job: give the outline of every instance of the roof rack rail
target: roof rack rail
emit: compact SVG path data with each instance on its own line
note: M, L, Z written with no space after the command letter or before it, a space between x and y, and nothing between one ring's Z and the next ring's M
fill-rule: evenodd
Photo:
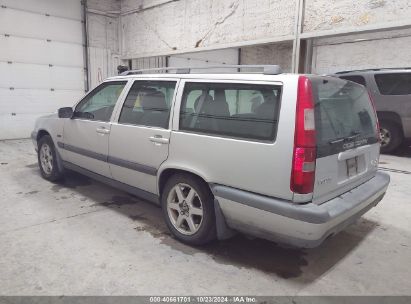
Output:
M334 74L344 74L354 72L358 72L375 71L393 70L407 70L411 69L411 67L395 67L391 68L373 68L365 69L349 70L337 72Z
M215 66L193 67L173 67L155 68L149 69L129 70L122 73L119 75L123 76L139 74L146 74L164 72L175 71L176 74L188 74L192 73L192 70L199 70L222 69L237 69L240 74L240 69L262 69L262 73L268 75L275 75L283 73L279 65L217 65ZM255 72L247 72L250 73L257 73Z

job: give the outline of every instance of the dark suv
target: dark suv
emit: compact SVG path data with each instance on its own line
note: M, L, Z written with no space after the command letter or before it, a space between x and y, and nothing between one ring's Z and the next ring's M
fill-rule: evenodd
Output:
M392 152L400 146L404 141L411 142L411 68L397 68L395 69L375 69L337 72L334 76L361 84L368 88L373 100L374 100L380 125L381 141L381 151L387 153Z

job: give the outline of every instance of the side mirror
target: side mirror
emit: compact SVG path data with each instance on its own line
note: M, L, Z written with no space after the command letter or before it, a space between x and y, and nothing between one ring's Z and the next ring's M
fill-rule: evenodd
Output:
M65 107L58 109L58 117L61 118L72 118L73 114L73 109L70 107Z

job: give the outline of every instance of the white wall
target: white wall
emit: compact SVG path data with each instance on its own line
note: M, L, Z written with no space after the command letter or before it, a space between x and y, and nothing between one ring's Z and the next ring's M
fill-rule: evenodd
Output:
M121 2L123 15L133 9L139 11L121 16L122 46L122 57L127 58L148 57L152 56L196 51L204 49L208 47L223 48L230 45L239 46L249 41L268 39L275 37L282 37L292 35L294 26L295 0L195 0L165 1L136 1L126 0ZM155 4L159 5L149 9L143 9L147 6Z
M291 41L265 45L258 45L272 39L288 39L294 33L296 0L181 0L177 1L163 0L121 0L121 10L122 58L149 57L159 55L174 55L182 52L187 53L204 49L234 46L242 48L241 60L242 64L280 64L285 71L291 71L291 62L292 46ZM321 72L357 68L409 65L409 41L407 37L397 38L403 32L397 31L375 34L367 34L366 37L376 37L373 41L352 43L361 36L351 36L328 39L317 39L314 51L314 71ZM330 30L357 29L370 26L410 20L411 10L411 0L305 0L303 32L312 32Z
M279 43L275 44L264 45L245 47L241 49L241 64L271 64L280 65L284 72L291 72L292 47L292 43Z
M411 64L411 54L410 50L411 42L411 28L410 30L392 31L371 34L353 35L335 38L318 39L314 42L313 59L313 72L321 74L338 72L338 71L370 68L409 67Z
M189 67L193 68L198 67L209 67L223 65L238 65L238 49L224 49L222 50L208 51L183 54L175 55L169 57L169 67ZM234 72L238 70L234 69L207 69L206 73L215 72ZM197 71L200 72L200 70Z
M116 68L120 63L120 54L119 21L118 14L120 10L120 1L114 0L88 0L87 3L88 10L87 19L89 50L89 77L90 89L94 88L106 78L117 74L117 70Z
M310 32L322 30L340 29L354 27L360 28L363 26L379 24L404 20L409 20L411 11L411 0L306 0L304 24L304 32Z
M409 48L411 41L411 29L405 30L383 31L380 32L319 39L314 40L312 72L317 73L333 73L338 71L359 69L389 67L399 67L410 66L411 54ZM356 0L335 0L331 1L321 0L306 0L304 32L311 32L327 30L338 30L350 28L360 29L366 26L374 26L410 20L411 0Z

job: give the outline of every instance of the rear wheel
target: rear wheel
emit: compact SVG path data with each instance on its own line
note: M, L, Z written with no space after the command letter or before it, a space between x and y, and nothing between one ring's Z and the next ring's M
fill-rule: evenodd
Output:
M164 217L168 227L171 232L176 238L185 243L192 245L202 245L216 239L215 217L213 200L213 196L207 185L200 179L194 175L184 174L175 174L167 181L162 194L162 208Z
M42 177L50 181L56 181L62 178L63 174L60 171L57 164L57 157L54 144L51 137L48 135L46 135L41 137L38 143L38 161Z
M388 153L392 152L400 146L402 141L402 135L400 127L394 123L387 121L381 121L380 124L381 152L384 153Z

